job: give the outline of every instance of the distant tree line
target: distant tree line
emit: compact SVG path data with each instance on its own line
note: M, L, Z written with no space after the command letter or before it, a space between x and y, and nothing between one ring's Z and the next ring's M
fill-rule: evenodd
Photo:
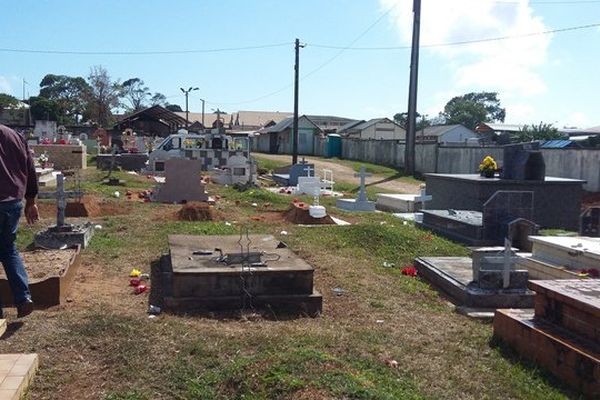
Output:
M178 105L168 104L166 95L156 92L151 92L142 79L135 77L121 82L110 77L108 72L103 66L93 66L87 78L62 75L48 74L41 79L39 94L24 101L30 106L31 115L34 120L52 120L65 125L86 123L104 127L108 127L115 123L115 112L120 109L128 113L133 113L150 106L157 105L165 106L173 111L182 111ZM0 109L15 107L20 101L10 94L0 93Z
M421 130L427 127L437 125L444 125L461 124L469 129L474 130L479 123L500 123L504 122L506 115L506 109L501 107L500 101L496 92L472 92L460 96L456 96L447 102L443 110L436 117L430 118L426 115L417 114L416 131ZM558 129L551 124L541 122L538 124L525 125L518 133L515 139L522 142L527 142L537 140L550 140L563 138L562 134L558 132ZM394 114L394 120L405 129L408 116L406 112Z

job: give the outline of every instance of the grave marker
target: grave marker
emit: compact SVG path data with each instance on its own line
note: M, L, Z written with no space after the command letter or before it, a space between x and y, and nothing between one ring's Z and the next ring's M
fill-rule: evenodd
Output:
M580 236L596 237L600 237L600 207L597 206L586 209L582 214L580 220Z

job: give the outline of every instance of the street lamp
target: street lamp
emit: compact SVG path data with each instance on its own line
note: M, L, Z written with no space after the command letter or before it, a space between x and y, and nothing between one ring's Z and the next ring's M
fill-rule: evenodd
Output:
M199 90L199 88L197 87L193 88L191 87L187 90L180 88L180 90L185 94L186 100L186 129L188 128L189 122L189 118L188 101L188 97L190 92L192 91Z
M205 128L205 118L204 120L205 112L205 101L204 99L200 99L200 100L202 103L202 124L204 130Z

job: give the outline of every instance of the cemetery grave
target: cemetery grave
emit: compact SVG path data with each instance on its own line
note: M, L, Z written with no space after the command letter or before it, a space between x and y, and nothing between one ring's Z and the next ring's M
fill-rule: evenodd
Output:
M260 397L265 398L488 398L566 398L575 394L537 369L505 358L502 348L490 347L491 327L457 316L444 300L421 279L402 275L399 270L418 256L466 256L467 249L381 213L354 213L352 226L308 228L288 223L283 218L252 221L252 233L287 243L289 252L312 268L312 286L322 294L322 318L209 318L164 312L149 319L147 312L151 300L147 293L135 295L127 284L129 271L134 267L149 273L150 264L168 250L169 235L192 236L202 248L214 237L229 236L239 240L239 225L254 215L283 213L290 200L261 189L242 192L208 183L210 193L221 197L218 204L223 220L190 222L173 219L181 205L133 202L111 196L115 189L97 185L99 173L92 169L84 174L83 189L98 198L101 207L106 200L126 208L128 212L102 213L96 222L104 226L81 254L81 265L70 289L73 301L31 314L24 326L0 342L0 352L38 352L41 366L30 389L30 398L135 399ZM141 190L149 182L144 176L119 175L125 182L121 192ZM392 368L386 360L396 360L403 368ZM43 215L45 225L54 219L54 215ZM335 199L325 199L324 205L331 207ZM159 280L152 276L152 292ZM398 267L383 267L385 261ZM310 197L301 199L310 205ZM23 227L25 234L33 228Z
M375 203L368 200L365 187L365 178L371 176L372 174L366 172L365 167L361 166L359 173L353 175L360 178L360 188L356 199L336 199L336 206L341 209L348 211L375 211Z

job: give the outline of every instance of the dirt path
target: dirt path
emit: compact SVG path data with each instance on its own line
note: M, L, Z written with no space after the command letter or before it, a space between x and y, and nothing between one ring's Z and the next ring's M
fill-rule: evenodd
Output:
M355 171L350 167L332 160L324 160L320 158L309 157L305 157L306 161L314 164L318 174L322 175L323 169L328 169L333 171L335 181L351 183L358 183L358 179L354 177ZM404 193L418 193L419 189L419 184L405 181L400 178L387 178L383 176L375 175L366 178L367 186L374 186L391 192ZM287 155L281 155L258 153L254 153L253 157L284 162L291 162L291 156Z

